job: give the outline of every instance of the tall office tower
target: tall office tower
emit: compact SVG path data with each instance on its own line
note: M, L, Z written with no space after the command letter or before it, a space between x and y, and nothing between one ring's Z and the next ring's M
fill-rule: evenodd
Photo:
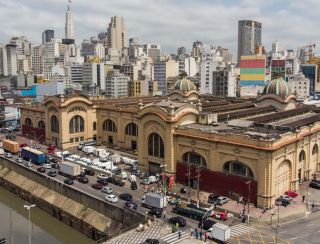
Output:
M52 68L56 63L57 60L59 60L59 43L57 40L53 40L55 41L49 42L44 44L43 55L43 68L44 78L48 80L49 79L51 78L52 74Z
M68 39L74 39L74 35L73 24L71 8L70 9L71 0L68 0L68 5L66 14L65 31L65 38Z
M8 76L12 76L17 75L18 68L17 65L18 64L17 59L17 46L13 44L7 44L6 47L7 56L7 60Z
M202 54L204 50L202 42L198 41L197 41L193 43L193 47L192 49L191 56L195 58L197 62L201 62L201 60Z
M32 47L32 67L33 73L37 75L42 74L43 74L43 52L44 46L42 45L38 46L36 46Z
M0 77L3 76L8 76L7 58L7 53L5 45L0 44Z
M11 44L15 45L16 47L17 60L18 66L17 65L18 72L21 72L26 73L31 71L32 69L31 47L31 44L24 35L19 37L15 37L11 38L10 43Z
M168 59L170 60L159 61L155 61L154 64L154 78L157 82L158 87L158 91L162 93L162 95L164 95L168 94L168 89L167 82L169 77L178 77L179 73L179 67L178 63L174 60Z
M42 34L42 44L46 43L47 42L51 42L52 40L53 38L54 40L54 30L45 30Z
M143 44L144 52L148 58L149 57L152 58L154 60L158 57L160 57L161 53L161 48L159 44L145 44L144 46Z
M187 54L186 53L186 48L184 47L179 47L177 50L177 54L178 56L183 55Z
M124 18L119 16L114 16L113 18L112 16L107 31L107 44L108 48L112 48L116 49L121 50L124 48L128 48L128 44L127 31L125 27L124 20Z
M258 22L250 20L239 20L238 25L238 62L240 62L241 55L242 56L253 55L255 52L255 48L257 45L261 45L262 24Z
M87 92L92 94L96 92L94 91L95 89L98 93L100 90L105 90L106 88L105 78L104 71L104 64L102 63L83 63L82 70L82 83L83 89Z

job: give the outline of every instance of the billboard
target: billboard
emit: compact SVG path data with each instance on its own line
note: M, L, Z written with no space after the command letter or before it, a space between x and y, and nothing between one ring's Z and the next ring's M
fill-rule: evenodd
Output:
M266 59L265 55L251 55L249 56L241 56L240 63L240 86L264 86L265 84L265 73Z

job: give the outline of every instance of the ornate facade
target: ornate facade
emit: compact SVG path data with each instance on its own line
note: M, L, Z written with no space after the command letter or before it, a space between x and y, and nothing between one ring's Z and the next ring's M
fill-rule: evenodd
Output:
M260 207L272 207L277 197L289 189L296 190L299 186L299 179L310 179L320 168L318 150L320 139L320 116L318 107L299 104L284 82L277 80L275 84L268 84L268 88L256 100L230 99L223 99L210 96L200 96L191 81L184 79L177 82L173 91L168 97L152 97L109 99L100 97L70 96L55 96L46 98L41 107L29 106L21 106L21 120L22 128L35 128L40 118L45 122L45 141L48 145L55 144L63 150L77 145L82 141L95 139L104 145L137 152L140 165L143 171L161 172L161 164L166 164L165 171L176 176L177 181L185 184L189 182L188 173L190 177L190 184L194 186L198 184L196 171L200 171L200 189L221 194L227 194L232 191L250 200Z

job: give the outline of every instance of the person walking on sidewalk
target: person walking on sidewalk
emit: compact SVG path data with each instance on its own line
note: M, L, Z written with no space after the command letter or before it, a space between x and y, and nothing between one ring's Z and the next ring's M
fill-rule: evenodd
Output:
M194 233L193 234L193 229L191 227L190 234L191 238L192 237Z
M195 232L195 236L197 240L198 238L198 229L196 227Z
M199 238L202 242L202 234L203 234L201 230L200 229L199 236L201 238Z
M302 202L306 201L305 200L305 195L303 195L302 198Z
M181 239L181 230L179 228L178 234L178 238Z
M206 242L207 241L208 233L206 231L204 234L204 241Z

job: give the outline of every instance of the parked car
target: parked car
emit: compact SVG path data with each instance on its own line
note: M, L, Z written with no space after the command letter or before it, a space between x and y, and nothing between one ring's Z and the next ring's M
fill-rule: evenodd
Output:
M104 187L100 190L104 193L107 194L111 194L113 192L111 187Z
M155 217L160 218L162 215L162 209L156 208L152 208L148 213L149 216L157 216Z
M78 179L79 182L85 184L89 182L89 179L86 177L80 176Z
M95 189L100 190L103 188L103 185L99 183L96 183L91 186L91 187Z
M229 200L227 197L223 196L219 196L217 199L217 200L216 204L221 205L222 205L228 202Z
M224 212L216 212L212 214L211 217L219 220L226 221L228 218L227 214Z
M169 223L173 225L174 225L178 224L180 228L181 227L187 226L186 225L186 221L183 217L177 216L173 217L172 216L169 220Z
M134 175L138 177L140 177L142 173L140 170L134 170L133 172L132 170L132 175Z
M184 187L180 189L180 193L184 194L187 193L187 189L188 188Z
M51 164L43 164L43 167L47 169L51 169L51 167L52 169Z
M73 185L74 183L75 182L71 179L68 178L64 180L64 183L68 185Z
M285 195L279 197L285 199L290 202L291 200L292 202L293 198L289 196Z
M309 187L312 188L316 189L320 189L320 182L316 180L312 180L309 184Z
M293 191L289 190L284 193L284 194L288 196L293 198L298 197L298 193L297 193Z
M21 158L17 158L16 161L18 163L22 163L23 161L23 159Z
M155 239L147 239L142 243L145 244L159 244L160 243L159 240Z
M20 148L27 147L28 145L24 143L22 143L21 145L20 143Z
M102 186L107 186L108 185L108 181L103 179L97 179L97 183L104 185Z
M147 178L143 178L145 179L141 179L143 180L139 183L145 185L150 185L150 180Z
M126 201L132 201L132 195L128 193L123 193L119 195L119 199Z
M104 179L105 180L109 178L107 175L104 174L100 174L96 176L98 177L96 178L100 179Z
M37 172L44 173L46 172L46 169L45 168L41 166L42 167L37 168Z
M55 169L59 169L59 164L57 163L52 163L51 166L51 168Z
M46 174L51 177L56 177L57 176L57 172L55 170L51 170Z
M114 168L116 169L112 169L112 173L116 174L114 175L119 175L121 173L121 169L119 168Z
M140 177L140 179L148 178L149 176L149 174L147 173L141 173L139 177Z
M213 204L217 202L217 201L220 196L217 194L212 193L212 195L211 193L208 197L208 203L209 203Z
M137 208L137 204L131 201L127 201L124 205L125 206L129 208L129 209L133 209L136 210Z
M290 201L287 200L287 199L280 197L278 199L277 197L275 204L278 206L282 206L286 207L286 206L290 205Z
M86 174L90 176L94 176L95 174L95 172L94 171L89 169L86 169L84 170L85 174Z
M12 158L13 157L12 153L6 153L6 157L8 158Z
M109 202L115 203L119 200L118 199L115 195L111 194L109 196L108 194L105 198L105 200Z
M213 225L217 223L217 222L210 219L207 219L203 221L202 229L207 230L209 230ZM201 228L202 221L200 220L198 224L198 228Z
M137 190L137 183L136 182L132 182L130 186L131 190Z
M33 164L29 161L26 161L24 165L27 167L31 168Z

